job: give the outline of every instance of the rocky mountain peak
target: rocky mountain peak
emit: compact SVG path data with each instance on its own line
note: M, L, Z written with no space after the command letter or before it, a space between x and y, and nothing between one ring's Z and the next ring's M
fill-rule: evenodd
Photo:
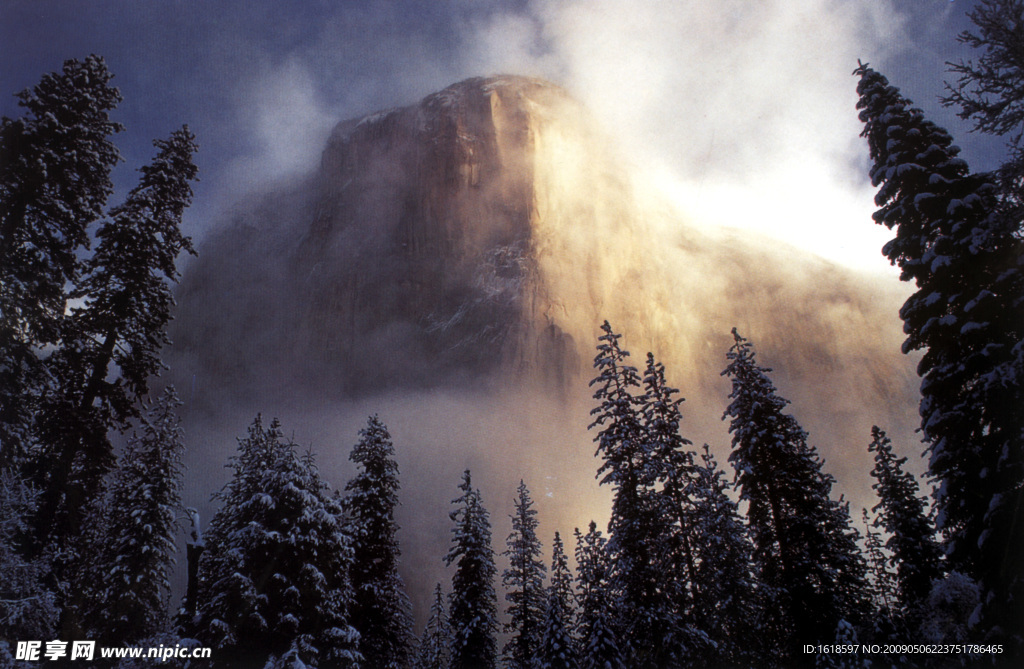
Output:
M900 354L899 292L810 255L741 233L710 229L689 218L646 182L642 166L630 162L565 91L545 82L517 77L468 79L409 106L340 122L323 151L320 168L305 181L240 203L233 222L204 243L181 283L171 379L186 398L191 430L226 459L239 429L259 411L290 417L324 450L339 482L345 474L342 449L367 413L385 413L403 457L403 528L434 528L409 540L408 563L423 568L443 554L446 531L434 523L446 517L451 472L466 467L494 486L496 499L509 499L521 477L551 487L541 499L561 527L591 516L608 501L593 481L593 434L585 429L594 401L589 383L600 324L607 318L642 369L647 350L665 364L667 380L685 396L683 435L697 443L711 443L724 463L730 437L720 416L728 401L728 381L720 377L734 326L757 345L758 355L840 480L861 480L872 464L864 445L874 423L910 444L916 424L917 379L910 360ZM855 505L870 505L870 490L852 496Z
M584 396L599 325L607 318L637 352L655 351L690 399L706 397L712 418L721 415L721 370L733 326L752 339L796 389L831 383L846 390L836 396L803 398L822 416L887 415L895 397L914 393L913 369L899 356L898 294L807 254L736 233L709 230L690 220L645 183L641 167L631 163L563 89L542 80L504 76L467 79L408 106L343 121L336 126L323 152L320 170L296 190L268 195L239 216L239 222L209 244L184 280L179 348L194 356L193 366L217 383L250 390L276 377L328 395L361 396L396 389L537 385ZM851 438L868 428L849 420ZM879 327L848 327L849 322L887 324ZM277 325L260 327L266 317Z

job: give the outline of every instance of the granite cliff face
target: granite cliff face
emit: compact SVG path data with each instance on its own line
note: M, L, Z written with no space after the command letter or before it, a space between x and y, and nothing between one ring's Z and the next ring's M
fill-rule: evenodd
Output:
M513 499L519 479L529 481L546 527L564 531L607 516L607 489L597 485L589 423L591 363L601 322L608 318L641 368L648 350L666 364L668 380L685 395L683 435L697 443L709 442L725 464L729 439L722 417L730 387L720 375L734 326L755 342L761 363L774 367L773 377L855 507L874 504L868 480L870 425L883 425L898 444L914 444L917 381L910 361L899 353L898 282L869 279L801 252L744 235L702 228L643 183L644 166L624 161L568 94L546 82L516 77L468 79L407 107L339 123L323 152L321 168L306 180L243 200L217 236L207 239L181 282L170 377L186 402L191 498L209 518L208 494L225 483L223 464L257 411L280 417L298 443L318 449L326 478L340 487L351 474L346 452L369 413L379 412L394 436L404 477L399 521L414 600L426 606L435 582L446 579L438 558L446 552L448 507L459 472L469 467L495 509L496 537L507 533L501 505Z
M901 299L893 290L801 252L732 233L703 230L634 177L643 170L622 160L566 92L544 81L519 77L472 78L422 99L421 103L339 123L329 138L318 173L299 186L273 193L239 210L235 223L208 244L184 280L176 341L188 359L187 372L208 392L262 393L262 389L292 387L336 397L362 396L388 390L537 384L557 392L584 395L599 324L607 318L638 357L650 349L668 366L673 382L717 424L728 391L719 377L734 325L751 338L777 370L776 378L805 415L835 430L867 434L863 416L872 411L876 421L907 424L915 383L910 365L898 352L901 335L895 314Z
M573 105L562 91L544 82L518 78L468 80L426 98L418 105L341 123L334 131L323 155L316 213L293 258L296 271L305 273L309 345L351 371L367 360L365 342L380 343L385 361L393 358L400 364L382 371L376 354L373 364L395 382L424 382L451 374L476 373L529 364L557 384L576 368L573 343L553 319L545 316L546 286L537 264L537 139L544 115ZM388 343L398 349L392 358L386 351ZM409 367L409 356L419 359Z

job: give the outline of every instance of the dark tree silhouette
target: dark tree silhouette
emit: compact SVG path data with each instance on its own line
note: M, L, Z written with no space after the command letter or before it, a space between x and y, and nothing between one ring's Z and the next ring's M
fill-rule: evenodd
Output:
M63 335L69 286L76 285L83 270L82 252L89 246L89 226L100 218L113 187L109 171L121 158L110 137L123 128L108 116L122 99L117 89L109 85L112 77L102 58L93 55L82 61L66 60L61 71L43 76L39 84L18 94L19 104L28 113L22 119L0 119L0 464L7 464L24 455L30 444L30 428L42 392L51 382L38 351L59 342Z
M783 413L788 401L779 396L768 375L770 369L758 366L752 345L733 329L734 344L727 355L729 363L723 374L732 380L731 402L723 417L730 419L733 449L730 459L736 471L736 484L748 506L748 521L763 579L776 600L770 603L785 617L773 623L785 640L783 663L801 664L813 660L797 648L801 638L831 639L842 619L857 625L866 614L865 566L856 542L856 533L851 529L847 505L830 497L833 478L822 471L822 464L815 449L807 444L807 435L791 414Z
M857 69L860 116L873 165L869 175L878 189L874 219L897 234L882 250L901 270L901 279L914 281L917 289L899 311L908 336L902 350L923 352L918 368L921 379L921 429L928 446L930 475L936 480L937 527L942 533L950 567L980 581L984 592L981 624L994 643L998 638L1019 648L1024 622L1024 524L1024 420L1021 376L1024 370L1024 258L1019 217L1004 205L1008 196L989 174L972 174L946 131L930 122L879 73L863 64Z

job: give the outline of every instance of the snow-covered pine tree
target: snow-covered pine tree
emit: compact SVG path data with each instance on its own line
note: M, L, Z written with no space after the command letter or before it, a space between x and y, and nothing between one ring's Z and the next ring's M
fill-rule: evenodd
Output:
M444 560L447 566L455 564L449 608L450 648L450 669L490 669L496 667L497 657L496 634L498 627L496 597L494 587L496 570L491 542L491 529L488 512L483 505L479 491L472 487L470 471L466 470L459 488L462 494L452 502L457 507L449 514L454 526L452 530L452 545Z
M902 280L914 280L917 288L900 310L907 336L903 351L924 351L917 369L921 378L921 426L930 457L928 472L939 484L935 494L937 527L942 533L949 566L981 581L984 607L980 624L994 642L1001 639L1018 647L1024 643L1015 631L1024 629L1024 528L1020 519L1024 510L1024 393L1024 340L1024 246L1016 194L1000 191L991 174L971 174L948 133L929 121L880 74L862 63L857 69L860 115L873 164L869 173L877 192L875 220L897 234L882 250L901 270Z
M950 72L958 76L956 83L945 85L950 94L942 98L943 105L959 107L958 117L974 122L974 130L998 136L1008 136L1009 159L997 170L1007 214L1019 220L1024 219L1024 103L1024 65L1019 56L1024 40L1024 5L1018 0L979 0L967 14L978 30L966 30L957 37L959 41L981 52L977 60L949 62Z
M692 499L698 474L691 441L681 436L680 431L682 397L677 399L678 390L666 384L664 365L655 361L653 354L648 353L643 382L645 391L640 400L640 411L647 442L649 471L646 476L648 486L655 487L663 500L665 516L673 522L665 526L667 551L665 568L662 575L665 589L670 590L680 617L689 616L692 598L699 596L695 591L700 585L695 576L696 566L693 543L694 504Z
M112 77L101 57L91 55L83 61L66 60L61 71L45 75L35 87L18 93L19 105L27 111L22 119L0 119L0 465L6 466L25 455L31 443L30 430L40 396L51 381L39 353L62 339L69 286L78 282L83 262L80 252L89 246L89 225L100 218L113 186L109 173L121 156L109 138L123 128L108 116L122 99L117 89L109 85Z
M919 625L911 628L907 625L908 620L899 606L899 599L896 575L890 568L890 555L886 552L882 535L873 529L878 518L870 516L867 509L862 509L862 524L864 528L863 544L865 559L868 566L868 593L871 599L873 612L870 628L865 628L863 640L875 644L897 644L903 639L919 635ZM882 669L897 669L907 664L907 655L896 653L874 658L874 665Z
M166 631L169 625L168 612L178 519L181 512L182 456L184 445L177 409L181 404L172 388L168 388L151 406L140 422L142 434L133 434L125 447L108 493L107 516L104 523L102 567L94 571L97 584L92 608L85 617L91 636L111 645L127 645Z
M29 531L27 520L32 514L37 495L12 468L0 467L0 574L4 576L0 580L0 666L4 666L5 653L9 654L8 660L14 661L15 648L7 646L12 640L53 639L57 629L59 611L57 595L45 584L51 577L48 561L43 557L26 557L24 543Z
M877 517L872 518L867 509L862 509L862 523L864 527L864 553L869 572L870 594L876 611L873 638L882 638L894 641L898 639L894 622L899 614L897 586L894 573L890 568L890 557L885 553L883 537L872 528L876 527Z
M361 658L357 651L358 633L349 623L353 595L349 575L352 558L351 543L343 531L340 505L318 475L312 455L298 456L294 442L284 441L276 420L266 429L258 416L240 441L238 455L231 459L232 479L214 498L223 503L210 522L200 563L197 614L184 631L214 649L216 667L245 668L262 666L272 657L279 658L295 649L303 662L317 666L343 667L356 666Z
M691 540L698 549L694 575L693 625L707 633L713 643L706 646L698 664L706 666L771 666L771 645L760 625L763 614L761 600L763 596L752 554L753 550L736 502L727 496L726 490L729 486L708 445L704 444L701 456L702 464L697 467L697 479L694 483Z
M619 346L620 334L615 334L606 320L601 327L604 334L600 336L594 366L600 374L590 382L590 386L597 386L593 398L601 403L590 412L594 419L588 429L601 428L594 439L598 444L595 454L603 459L597 473L602 485L611 484L616 493L615 504L622 510L626 504L635 503L636 490L643 484L648 472L640 469L637 463L646 462L641 453L645 446L643 429L638 411L639 401L634 394L640 387L640 378L636 369L626 363L629 353Z
M607 541L598 529L595 522L591 521L587 534L583 535L577 527L575 531L576 544L575 553L577 565L577 631L578 653L580 669L623 669L627 666L616 635L611 614L611 595L608 582L609 558L607 551Z
M298 648L292 648L280 657L275 656L271 656L267 663L261 669L309 669L309 665L302 660Z
M589 429L600 428L595 438L602 461L597 473L601 483L613 486L612 514L609 524L610 586L615 594L611 600L618 637L633 666L671 666L685 654L692 635L683 624L673 597L675 593L663 583L672 550L670 519L666 517L665 498L654 488L656 483L653 445L644 428L640 408L642 401L636 394L640 386L640 378L635 368L626 364L629 354L619 346L620 336L604 321L594 365L600 374L589 384L597 387L593 398L601 403L590 412L595 417Z
M810 638L831 639L841 619L859 624L868 611L865 590L866 567L858 549L856 532L851 529L847 503L830 499L833 478L824 472L816 450L806 443L806 434L792 415L782 412L789 401L779 396L767 374L772 370L758 366L752 345L733 328L734 343L727 355L729 363L723 374L732 380L731 402L722 419L729 418L734 450L729 457L736 471L735 482L742 500L748 502L748 522L763 580L777 599L768 603L784 617L771 623L781 631L785 656L780 660L797 665L810 661L798 648L800 640Z
M420 640L415 669L448 669L449 661L450 631L444 605L444 597L441 584L437 583L435 589L429 617Z
M545 592L543 582L546 571L542 558L542 547L536 533L538 522L528 488L521 479L519 486L512 516L512 529L507 539L507 550L502 554L509 558L509 567L503 572L502 584L506 592L505 598L509 605L506 610L508 621L503 628L510 636L501 653L508 669L529 669L540 645L544 620Z
M43 536L75 536L80 529L81 511L101 491L103 478L116 462L108 436L110 429L124 430L139 412L140 401L148 392L149 379L161 371L160 349L168 342L166 331L174 301L170 284L177 280L176 258L183 251L192 252L191 240L180 232L182 215L192 199L191 183L198 171L191 158L196 147L194 137L185 127L154 143L159 151L152 163L142 168L140 182L97 232L99 243L71 297L82 301L64 322L61 345L48 361L58 389L42 402L37 430L41 443L35 468L44 491L39 523Z
M192 137L184 130L157 144L160 151L153 164L143 168L141 182L97 229L113 187L110 170L121 158L110 137L123 129L108 116L121 99L103 60L91 55L83 61L67 60L61 72L45 75L37 86L18 95L26 117L0 120L0 464L16 464L40 492L32 520L35 552L55 547L54 578L73 601L62 606L62 635L77 634L81 594L90 584L75 581L89 572L85 550L83 518L98 507L106 475L116 462L108 436L112 430L125 431L139 412L149 378L159 371L158 350L167 341L164 333L172 300L167 282L175 280L174 259L181 250L191 250L180 230L181 213L191 199L190 181L195 177ZM101 240L94 255L86 253L92 239Z
M353 551L352 578L354 597L351 620L360 634L359 649L367 665L384 669L398 669L405 666L409 659L413 640L411 606L398 570L400 550L396 535L398 528L394 515L398 503L399 473L391 438L385 426L376 415L369 417L367 427L360 431L360 440L352 449L349 459L360 467L360 472L347 484L344 504Z
M577 653L577 642L573 635L575 624L574 617L572 577L560 535L556 531L552 545L552 565L550 575L550 583L547 589L542 634L533 665L534 669L577 669L579 665Z
M870 669L877 665L873 658L866 657L858 652L849 652L844 653L830 652L816 655L815 669ZM845 620L840 620L838 624L833 637L835 645L858 649L862 648L855 627Z
M919 633L924 643L962 644L971 642L974 637L972 619L976 619L976 612L980 603L980 591L976 582L969 577L956 571L952 571L936 582L929 596ZM996 662L990 662L996 666L1011 668L1016 667L1016 663L1003 661L999 657Z
M941 552L935 538L935 531L927 511L926 500L919 496L919 486L913 474L902 470L907 458L898 458L893 452L891 441L879 427L873 426L869 452L874 454L875 465L871 473L875 480L873 487L880 500L873 510L877 515L874 521L875 526L884 529L889 536L884 545L890 552L889 560L895 571L898 609L905 615L911 614L927 597L934 580L942 576Z
M679 498L683 498L693 480L698 474L691 441L680 435L681 405L685 400L677 396L679 391L666 382L664 365L656 361L652 353L648 353L643 380L644 392L639 398L639 411L651 456L648 460L649 471L646 475L649 483L660 483L671 489L678 489Z

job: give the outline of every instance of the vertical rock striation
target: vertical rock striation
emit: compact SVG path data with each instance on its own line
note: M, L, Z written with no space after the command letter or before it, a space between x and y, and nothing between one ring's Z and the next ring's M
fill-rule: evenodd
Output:
M317 185L316 212L293 257L294 274L304 276L300 296L305 347L325 354L328 366L343 370L338 382L356 390L379 383L420 384L463 375L479 376L498 369L537 374L558 386L579 369L574 342L550 313L552 304L540 265L537 223L546 192L537 186L538 148L548 116L575 106L562 90L542 81L517 77L466 80L425 98L420 104L339 123L328 142Z

